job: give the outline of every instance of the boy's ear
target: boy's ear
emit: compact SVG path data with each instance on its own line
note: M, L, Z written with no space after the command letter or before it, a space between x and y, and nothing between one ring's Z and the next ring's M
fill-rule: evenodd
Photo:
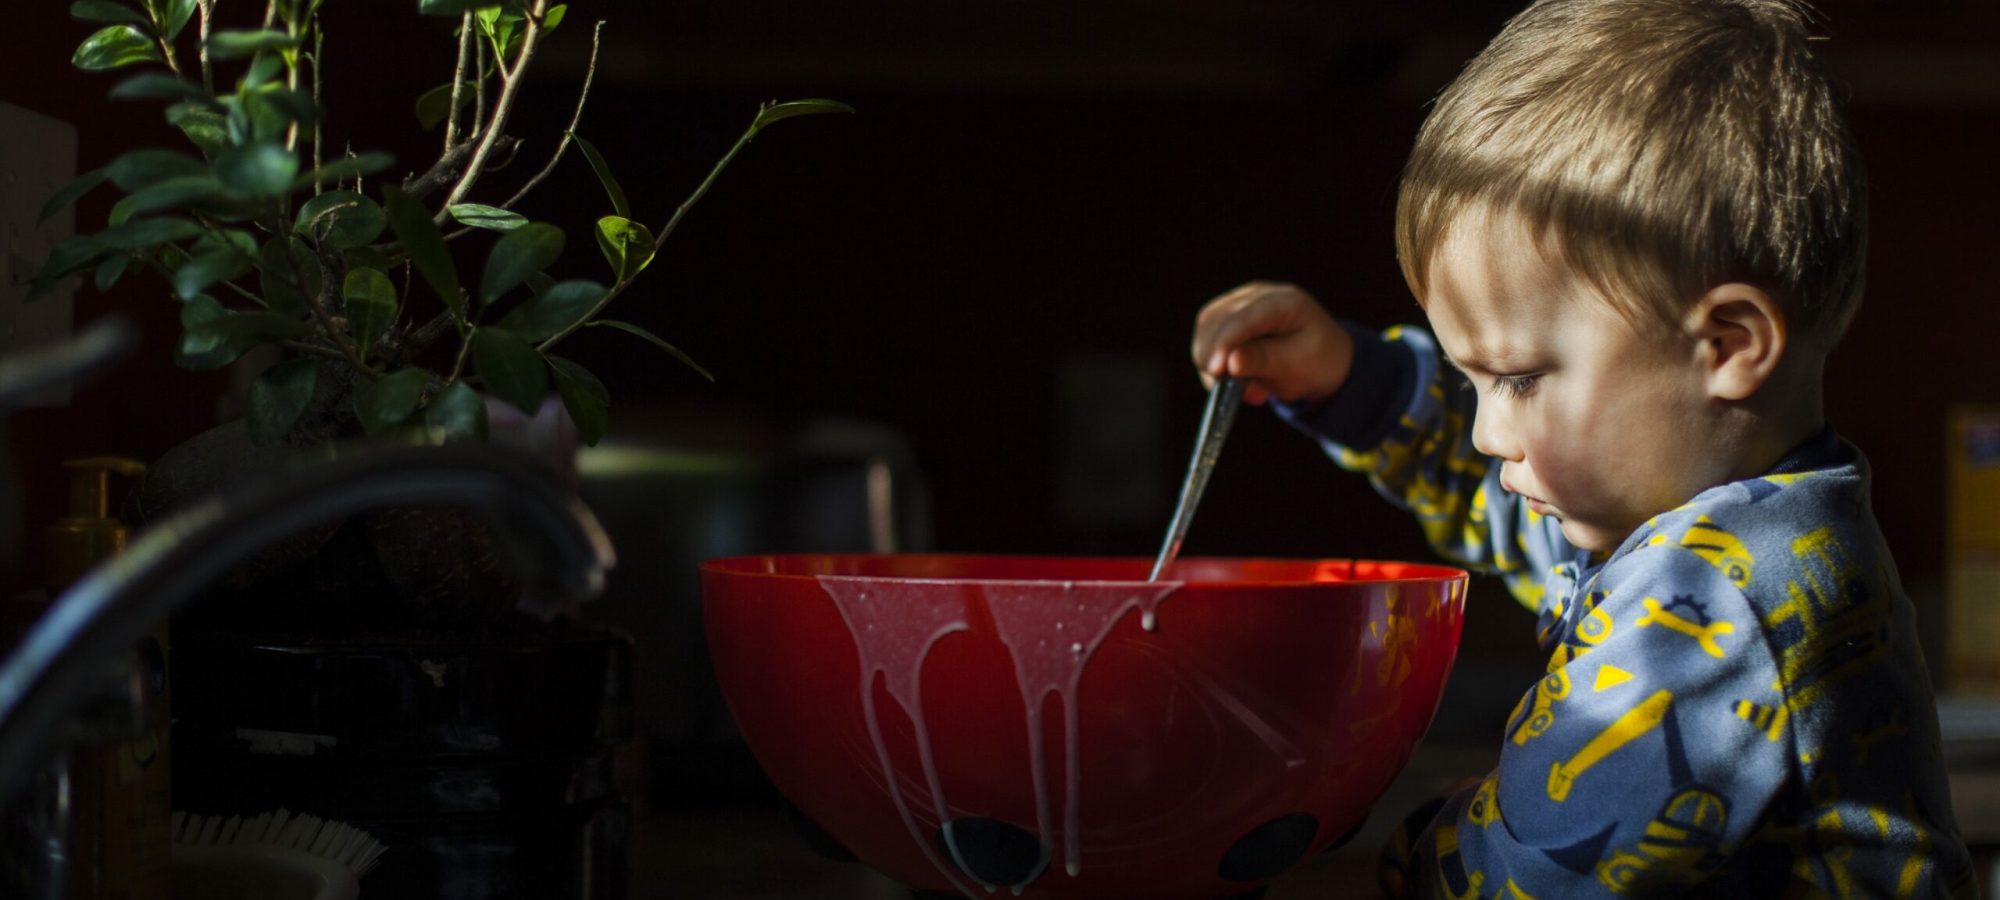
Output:
M1697 357L1710 396L1720 400L1737 401L1748 399L1774 375L1788 347L1788 336L1783 308L1767 292L1749 283L1731 282L1714 287L1698 300L1688 314L1689 333L1698 341Z

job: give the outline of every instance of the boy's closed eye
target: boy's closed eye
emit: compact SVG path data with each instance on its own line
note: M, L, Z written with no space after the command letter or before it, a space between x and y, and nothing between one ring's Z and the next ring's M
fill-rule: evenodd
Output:
M1515 375L1494 375L1490 389L1492 393L1510 398L1517 399L1532 395L1542 376L1540 372Z

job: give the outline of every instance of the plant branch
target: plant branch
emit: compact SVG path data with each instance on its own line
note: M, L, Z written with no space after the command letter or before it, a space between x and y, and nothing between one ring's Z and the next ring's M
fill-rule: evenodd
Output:
M476 139L482 133L485 113L486 45L482 42L475 40L473 58L474 76L473 80L474 90L473 113L471 127L464 139L468 143Z
M181 77L182 73L177 58L177 54L172 44L162 35L156 35L156 41L162 52L163 59L170 70L176 77Z
M685 215L707 192L720 174L736 156L751 140L757 130L756 118L730 149L715 165L693 193L677 208L667 223L656 237L654 248L656 254ZM760 107L759 118L763 111Z
M468 11L462 15L459 44L456 63L453 75L445 131L443 152L447 154L454 148L458 139L459 109L467 64L472 48L472 36L474 28L473 14Z
M337 350L316 344L294 340L284 340L279 343L285 349L333 360L346 361L349 359Z
M380 376L381 372L368 366L360 359L354 346L344 338L336 327L318 292L308 291L301 266L292 248L292 241L280 236L281 245L296 289L308 305L317 323L328 339L332 341L345 359L355 370L374 376ZM332 279L325 279L321 287L322 292L332 290Z
M315 11L313 18L314 49L311 62L312 69L311 96L315 110L319 111L320 119L313 129L312 152L312 166L315 171L322 167L323 139L325 120L322 98L322 75L324 39L323 28L319 15ZM318 196L323 190L320 183L314 182L314 195Z
M757 118L752 123L729 150L715 165L693 193L679 206L656 238L654 248L655 255L684 216L707 192L720 174L757 132ZM630 285L632 277L628 276L614 285L606 294L584 314L557 333L537 345L537 349L545 352L593 319ZM763 111L760 107L759 118Z
M403 191L412 198L420 200L455 175L460 167L476 148L474 144L468 142L460 144L442 156L425 173L403 183Z
M572 136L579 125L592 85L597 66L601 35L605 20L599 20L593 29L592 44L584 79L572 117L548 163L500 207L509 209L523 199L551 173L572 143Z
M197 0L198 13L199 63L204 88L213 94L214 84L212 66L208 46L212 18L218 0Z
M463 372L465 364L468 358L472 342L469 332L462 341L449 375L446 380L447 385L459 379Z
M459 202L475 184L488 157L505 126L507 118L518 99L520 86L538 48L543 29L541 23L549 0L535 0L526 18L519 57L510 71L503 60L495 61L502 78L502 92L494 103L491 118L475 152L460 179L447 196L442 206L446 208ZM442 207L434 218L441 222L446 214Z

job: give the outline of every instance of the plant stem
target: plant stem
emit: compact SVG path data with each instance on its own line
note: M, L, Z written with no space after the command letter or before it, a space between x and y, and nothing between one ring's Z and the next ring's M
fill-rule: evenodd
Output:
M584 79L572 117L553 155L545 166L504 203L500 204L500 208L510 208L521 200L551 173L572 142L572 134L578 126L590 92L597 66L600 41L604 20L599 20L594 27L591 50Z
M449 375L446 380L446 385L459 380L470 352L472 334L477 330L476 325L472 330L465 333L462 337L460 347Z
M706 193L719 175L757 132L756 117L731 148L715 165L693 193L680 205L656 238L654 249L655 255L684 216ZM633 280L629 276L617 283L583 315L563 329L537 345L537 349L544 352L597 317Z
M449 153L458 141L459 110L466 69L472 48L473 14L468 11L462 15L459 46L452 81L444 138L443 153Z
M518 98L520 86L537 49L542 31L542 18L546 10L548 0L535 0L525 19L519 58L510 71L504 59L495 61L502 78L502 91L494 103L491 118L477 150L460 179L448 195L434 219L442 223L447 214L444 209L459 202L476 182L496 140L504 128L511 110Z
M210 33L211 22L218 0L198 0L198 31L199 45L198 56L204 88L212 93L214 86L212 66L207 44Z
M156 40L162 52L163 60L173 74L178 78L182 75L177 59L177 55L173 46L164 36L157 36Z
M756 132L757 127L755 117L753 123L738 139L731 148L715 165L693 193L677 208L667 223L656 237L655 246L656 253L675 229L686 213L705 195L721 172L750 141Z
M336 350L316 344L293 340L284 340L279 343L285 349L333 360L345 361L349 359Z
M323 88L322 83L323 49L324 43L323 26L316 11L313 16L314 51L312 57L312 100L315 108L320 114L320 121L314 125L312 147L312 166L315 171L322 167L323 139L325 120L322 99ZM317 180L314 185L314 195L318 196L324 190Z

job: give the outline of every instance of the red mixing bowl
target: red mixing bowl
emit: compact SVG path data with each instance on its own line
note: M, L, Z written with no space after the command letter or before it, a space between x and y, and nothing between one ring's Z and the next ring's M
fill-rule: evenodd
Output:
M1151 560L934 555L774 555L713 559L701 567L708 642L719 683L748 745L773 782L809 820L861 860L915 889L981 897L1000 887L1030 898L1225 898L1252 891L1355 829L1413 751L1433 717L1460 639L1466 572L1438 566L1346 560L1184 559L1159 582L1145 582Z

